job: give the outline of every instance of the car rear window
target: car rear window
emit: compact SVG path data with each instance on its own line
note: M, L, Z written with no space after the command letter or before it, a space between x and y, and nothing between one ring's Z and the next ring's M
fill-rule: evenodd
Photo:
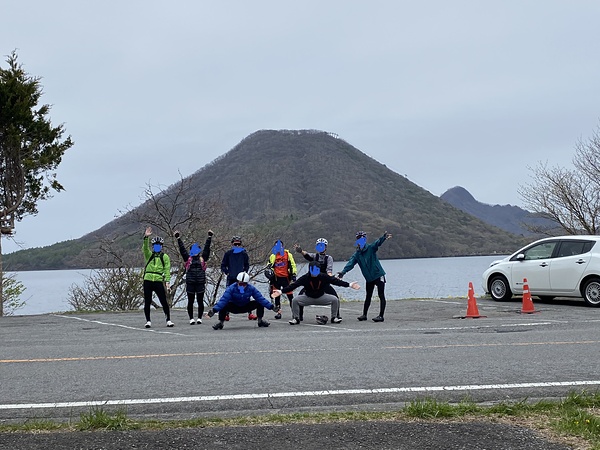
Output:
M556 257L564 257L569 256L578 255L589 252L594 245L595 241L563 241L561 244Z

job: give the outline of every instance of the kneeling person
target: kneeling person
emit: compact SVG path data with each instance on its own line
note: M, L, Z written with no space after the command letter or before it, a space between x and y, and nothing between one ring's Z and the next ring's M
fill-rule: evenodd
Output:
M216 311L219 318L219 322L213 325L213 329L218 330L223 328L224 321L229 313L249 313L256 309L256 313L259 327L267 327L271 324L263 318L265 308L273 310L275 305L268 300L253 286L249 284L250 278L249 274L245 272L240 272L237 276L237 283L232 284L227 288L222 296L216 304L207 312L207 316L212 317Z
M349 283L321 272L320 265L317 261L312 261L309 265L309 273L302 276L294 282L280 290L274 290L271 297L274 297L292 291L298 287L304 287L304 293L293 298L292 303L292 309L293 319L288 322L292 325L299 324L300 307L308 305L331 305L331 317L333 323L339 323L343 320L337 317L339 306L339 300L336 296L326 293L327 288L332 284L343 287L350 287L357 290L361 287L355 282ZM328 316L317 316L317 321L321 324L325 324L328 320Z

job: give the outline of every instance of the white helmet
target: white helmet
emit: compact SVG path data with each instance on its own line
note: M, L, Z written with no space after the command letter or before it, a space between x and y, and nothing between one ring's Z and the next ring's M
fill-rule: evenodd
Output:
M328 243L327 239L323 238L320 238L316 240L316 244L320 244L321 243L327 246L328 244Z
M240 282L247 283L250 281L250 277L248 273L244 272L240 272L237 276L237 281Z

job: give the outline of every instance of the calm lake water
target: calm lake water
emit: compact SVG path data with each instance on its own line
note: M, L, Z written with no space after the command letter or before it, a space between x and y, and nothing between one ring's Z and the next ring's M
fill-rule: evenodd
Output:
M432 298L467 297L468 283L473 282L476 295L483 295L481 284L481 275L493 260L502 259L503 255L491 256L386 260L381 261L386 273L386 296L388 300L411 298ZM15 315L31 315L72 310L66 299L71 285L82 285L83 279L93 271L87 270L61 270L59 271L37 271L15 272L16 278L23 283L26 289L21 299L27 301L25 306L15 311ZM364 279L357 265L352 271L345 275L344 281L358 281L361 285L361 289L357 291L350 289L339 288L338 292L343 299L360 300L364 299ZM334 272L341 270L346 262L335 262ZM299 264L299 274L306 273L307 264ZM265 295L267 291L266 284L261 283L257 286Z

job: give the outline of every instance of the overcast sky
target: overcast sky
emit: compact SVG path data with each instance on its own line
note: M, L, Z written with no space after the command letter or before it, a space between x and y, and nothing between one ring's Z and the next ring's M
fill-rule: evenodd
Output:
M479 202L521 205L517 190L540 161L570 167L576 141L590 137L600 120L600 3L596 0L410 1L318 0L154 1L0 0L0 66L7 69L6 56L15 49L27 73L42 77L43 102L53 105L50 116L54 124L63 123L76 144L66 154L56 174L67 190L39 204L40 213L17 224L15 242L2 238L3 253L81 237L114 219L125 207L140 205L146 184L169 186L228 151L249 134L261 129L317 129L335 133L351 144L437 196L454 186L464 186Z

